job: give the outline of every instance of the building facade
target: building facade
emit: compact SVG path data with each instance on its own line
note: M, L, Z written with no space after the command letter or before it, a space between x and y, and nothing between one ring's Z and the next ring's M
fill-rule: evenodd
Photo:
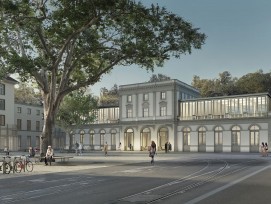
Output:
M42 131L44 122L43 121L43 105L37 105L21 103L15 103L14 90L14 85L18 83L18 82L10 77L8 77L0 82L0 150L2 150L6 147L8 147L10 151L19 151L17 150L27 151L29 147L34 147L39 148L40 144L40 138ZM53 131L53 144L50 144L56 149L63 149L65 146L66 133L62 130L57 127Z
M97 120L92 124L86 125L71 132L67 138L66 148L77 142L81 142L86 150L101 150L106 141L112 151L120 148L125 151L135 150L138 151L146 151L152 140L156 142L159 151L164 150L166 142L170 142L172 146L172 151L189 152L259 152L260 142L270 142L270 120L271 112L270 95L266 93L258 94L204 98L199 98L199 91L190 86L177 80L169 80L160 82L125 85L119 86L119 106L115 107L101 107L96 112Z
M17 145L17 138L16 127L14 121L14 85L19 82L9 77L6 78L0 81L0 149L5 149L3 148L8 147L10 149L16 149Z

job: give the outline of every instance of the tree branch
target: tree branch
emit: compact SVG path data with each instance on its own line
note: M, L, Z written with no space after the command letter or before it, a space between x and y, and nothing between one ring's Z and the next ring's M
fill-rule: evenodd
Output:
M54 62L55 58L51 52L50 51L47 45L46 44L45 39L43 35L40 26L36 31L40 39L41 43L47 54Z
M58 67L58 66L61 61L63 55L67 47L70 43L71 40L76 36L82 32L86 29L94 24L98 19L98 17L95 17L92 19L86 24L78 29L69 36L66 40L64 44L60 50L58 57L53 66L54 67Z

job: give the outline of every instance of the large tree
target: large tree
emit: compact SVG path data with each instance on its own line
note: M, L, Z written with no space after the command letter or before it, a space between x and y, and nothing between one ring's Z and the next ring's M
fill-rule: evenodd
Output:
M42 151L46 151L46 146L52 142L52 129L55 123L55 117L64 96L82 87L90 86L99 81L102 75L108 73L116 66L121 65L127 66L135 64L152 71L155 66L162 66L164 61L173 56L179 58L182 54L191 53L193 48L200 49L206 38L205 34L199 32L199 28L194 28L191 23L157 5L146 7L142 3L131 0L12 0L0 0L0 75L4 76L10 73L17 73L21 76L21 80L32 80L36 82L41 90L44 104L44 126L42 134Z

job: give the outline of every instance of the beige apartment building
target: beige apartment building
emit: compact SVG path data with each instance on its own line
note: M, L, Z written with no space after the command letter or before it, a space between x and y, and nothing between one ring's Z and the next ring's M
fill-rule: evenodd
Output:
M39 148L40 144L40 138L43 127L43 105L38 105L19 103L15 103L14 96L14 86L19 82L10 77L8 77L0 82L0 150L2 150L6 147L8 147L10 151L27 151L29 147ZM66 133L58 127L53 130L53 144L52 144L55 149L63 149L65 146Z

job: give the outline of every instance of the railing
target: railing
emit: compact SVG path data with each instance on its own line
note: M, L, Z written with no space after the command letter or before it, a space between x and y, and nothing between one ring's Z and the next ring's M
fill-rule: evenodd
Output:
M220 119L227 119L244 118L262 117L268 117L269 114L266 112L262 113L245 113L241 114L237 113L229 113L222 115L214 115L210 114L206 115L195 115L183 117L179 117L179 120L210 120L215 119L213 120Z

